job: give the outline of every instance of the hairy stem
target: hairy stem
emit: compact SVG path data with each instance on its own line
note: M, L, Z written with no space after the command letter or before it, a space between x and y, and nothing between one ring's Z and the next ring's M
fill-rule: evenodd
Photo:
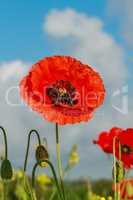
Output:
M62 165L60 151L60 141L59 128L57 122L56 124L56 152L57 158L58 172L59 177L60 181L60 183L63 195L64 200L65 200L65 193L63 179L63 174Z

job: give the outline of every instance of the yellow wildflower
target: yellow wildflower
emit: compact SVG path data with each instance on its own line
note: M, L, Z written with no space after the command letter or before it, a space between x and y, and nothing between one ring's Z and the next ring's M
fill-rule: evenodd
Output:
M80 160L77 150L77 145L74 145L71 152L69 160L69 165L76 165L79 161Z
M103 197L101 197L100 200L107 200Z
M114 199L110 196L108 196L107 200L112 200Z
M23 172L20 170L19 170L15 172L16 177L20 179L23 178Z
M47 185L51 184L52 181L51 180L46 174L42 174L38 175L36 179L37 181L40 185Z

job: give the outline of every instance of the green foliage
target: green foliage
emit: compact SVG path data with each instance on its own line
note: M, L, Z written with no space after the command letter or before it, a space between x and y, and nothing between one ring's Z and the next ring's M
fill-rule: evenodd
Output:
M92 191L98 195L104 196L105 197L114 195L112 193L112 184L113 184L111 180L102 179L102 180L93 181L92 184Z
M111 188L112 190L112 182L107 180L101 180L90 183L89 181L84 181L78 180L80 181L69 182L65 182L65 191L67 199L68 200L99 200L104 199L99 196L106 197L112 195ZM31 183L29 178L25 176L26 180L24 177L21 171L20 172L16 172L16 173L12 180L7 182L6 186L7 192L7 200L32 200L31 196L29 193L28 185L29 183L29 187L31 187ZM41 179L41 181L37 179L36 182L36 187L35 189L37 200L60 200L56 189L55 185L53 185L53 181L51 178L51 182L44 183ZM2 200L3 199L4 187L2 180L1 179L0 186L0 200ZM25 180L29 181L27 185L25 181ZM42 178L46 178L43 175Z

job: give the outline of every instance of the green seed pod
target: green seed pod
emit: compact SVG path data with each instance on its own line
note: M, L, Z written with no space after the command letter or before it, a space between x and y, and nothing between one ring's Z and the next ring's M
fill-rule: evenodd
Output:
M39 145L36 150L36 158L37 162L44 160L48 160L49 159L49 155L47 150L43 145ZM42 162L40 165L41 167L45 167L48 165Z
M117 183L121 181L121 179L122 181L125 175L125 171L123 165L124 164L120 161L118 162L116 162L116 181ZM112 171L113 177L114 179L114 173L115 175L114 171L114 167L113 169L113 173Z
M1 172L0 170L1 174L1 178L7 180L11 179L13 175L13 170L11 164L9 160L6 159L2 161L1 168Z

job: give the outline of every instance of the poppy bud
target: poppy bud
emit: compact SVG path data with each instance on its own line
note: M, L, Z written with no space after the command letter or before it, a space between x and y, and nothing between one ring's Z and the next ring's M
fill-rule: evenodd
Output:
M123 166L123 164L121 161L117 162L116 163L115 169L116 167L116 172L115 172L115 171L114 167L112 173L114 179L115 174L116 173L116 182L118 183L119 181L120 183L121 179L122 181L125 175L125 170Z
M39 145L36 150L36 158L37 162L44 160L48 160L49 159L49 155L47 150L43 145ZM47 167L47 164L43 162L39 165L42 167Z
M8 180L12 178L13 174L13 171L12 166L9 160L5 159L6 160L3 160L1 165L1 169L0 174L1 172L1 178L3 179L7 179L5 180L9 179Z

